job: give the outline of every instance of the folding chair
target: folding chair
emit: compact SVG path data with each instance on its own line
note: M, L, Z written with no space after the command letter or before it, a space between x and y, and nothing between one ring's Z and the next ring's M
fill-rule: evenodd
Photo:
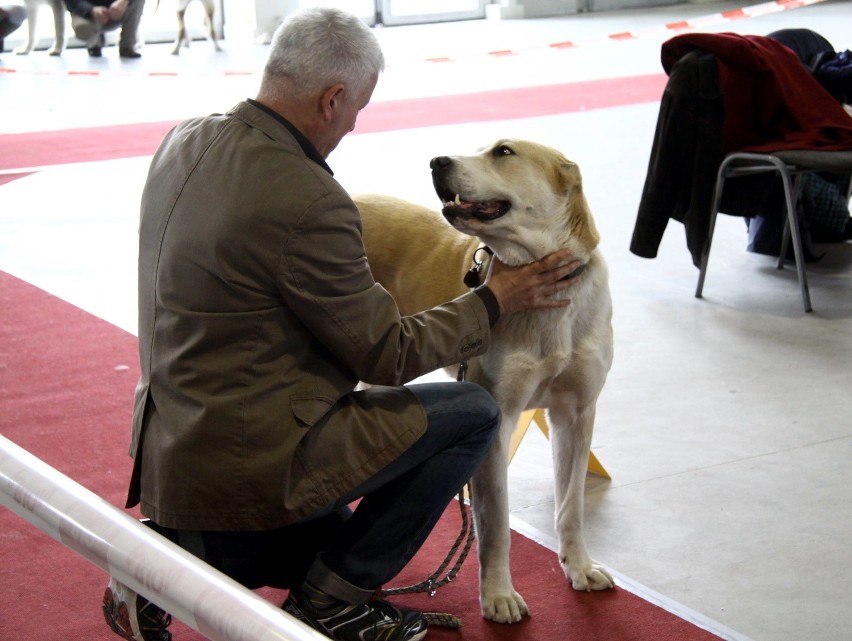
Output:
M796 212L796 208L800 195L800 184L802 175L811 172L823 171L844 175L852 174L852 150L836 151L789 150L764 154L740 152L729 153L723 160L718 171L710 217L706 248L701 261L700 270L695 296L701 299L715 224L727 178L770 172L775 172L780 175L783 187L786 218L777 268L783 269L789 241L792 236L795 263L805 312L812 312L812 307L805 269L805 263Z

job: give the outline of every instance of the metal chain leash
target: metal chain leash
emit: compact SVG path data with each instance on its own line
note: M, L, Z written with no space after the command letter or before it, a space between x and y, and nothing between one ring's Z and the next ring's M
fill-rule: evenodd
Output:
M470 497L470 484L466 484L458 494L458 501L460 509L462 523L460 532L441 564L429 577L420 583L405 587L389 588L381 591L382 597L387 596L425 592L431 597L435 596L437 589L451 582L455 579L471 549L475 536L475 530L470 521L464 498L466 488ZM446 627L457 629L461 627L461 621L459 617L448 613L423 613L428 625ZM460 362L456 381L465 381L468 367L468 360ZM443 578L439 578L456 555L463 541L465 545L452 568ZM477 261L477 266L471 270L477 278L482 265Z
M464 489L457 495L462 521L461 529L449 551L437 569L426 579L416 584L404 587L389 588L382 591L382 597L387 596L425 592L431 597L435 596L437 589L451 582L455 579L471 549L475 538L475 531L472 525L464 497ZM461 619L453 614L437 613L423 613L428 625L434 625L458 629L461 625ZM465 543L453 566L443 577L439 579L459 551L461 544Z

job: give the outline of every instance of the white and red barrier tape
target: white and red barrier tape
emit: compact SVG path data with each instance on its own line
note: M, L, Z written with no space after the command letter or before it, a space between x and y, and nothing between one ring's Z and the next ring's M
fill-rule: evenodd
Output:
M568 50L583 46L605 43L631 41L642 38L668 36L686 31L692 31L746 19L764 16L824 2L826 0L774 0L748 7L734 9L698 17L693 19L671 22L664 25L638 31L627 31L609 34L600 38L580 42L564 41L521 49L500 49L477 54L460 55L453 57L447 56L429 57L411 62L441 63L481 57L499 57L512 56L539 50ZM116 75L110 71L104 72L92 69L55 72L71 76L83 76ZM162 77L186 75L183 71L148 71L135 74L153 77ZM223 70L219 75L227 77L242 77L252 75L256 72L249 70ZM52 75L42 70L35 72L9 67L0 67L0 73L31 73L39 75Z
M641 37L660 36L666 37L680 32L704 28L737 21L744 19L764 16L823 2L825 0L776 0L744 8L740 8L708 15L689 20L678 21L669 23L662 26L635 32L630 31L610 34L598 41L627 41L636 39ZM553 48L571 48L575 46L571 41L549 44Z

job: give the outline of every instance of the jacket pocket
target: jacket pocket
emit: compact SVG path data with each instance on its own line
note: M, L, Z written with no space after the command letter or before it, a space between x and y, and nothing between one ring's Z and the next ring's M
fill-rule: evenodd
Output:
M300 423L307 427L311 427L321 420L331 409L334 405L335 401L327 397L313 396L295 396L290 398L290 406L293 414Z

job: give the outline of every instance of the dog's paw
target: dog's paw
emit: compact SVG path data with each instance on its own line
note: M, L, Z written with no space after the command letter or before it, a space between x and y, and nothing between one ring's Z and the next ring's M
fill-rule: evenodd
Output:
M500 623L514 623L520 621L522 617L529 614L529 609L523 598L515 590L511 590L509 594L487 595L481 595L481 610L484 618Z
M14 49L13 50L13 54L16 55L22 56L23 55L27 55L31 52L31 48L25 46L21 46Z
M588 564L578 570L572 568L563 564L563 568L567 578L571 583L574 589L580 591L596 591L609 589L613 588L615 584L613 579L609 572L598 562L590 560Z

